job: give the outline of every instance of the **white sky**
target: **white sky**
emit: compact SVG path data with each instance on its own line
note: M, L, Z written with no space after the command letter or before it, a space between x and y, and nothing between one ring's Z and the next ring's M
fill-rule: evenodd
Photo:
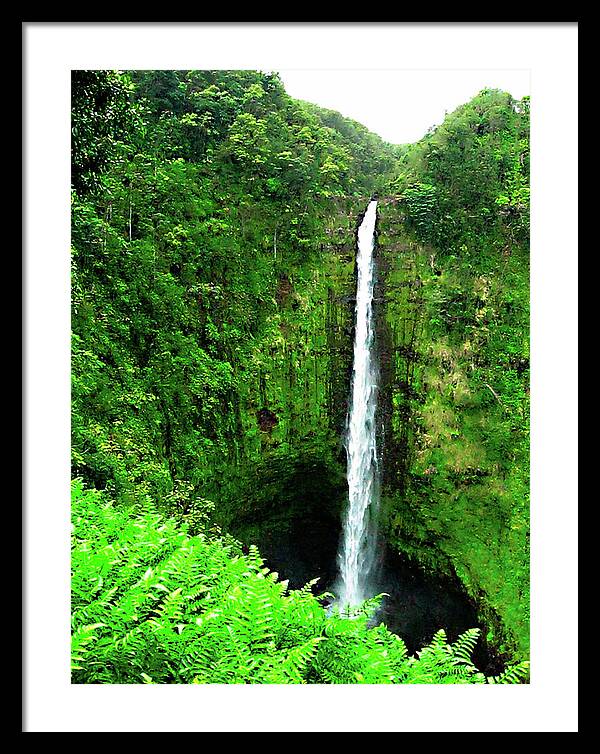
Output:
M398 144L415 142L425 135L429 128L442 122L446 112L450 112L473 97L483 88L500 88L519 99L530 93L530 71L525 70L360 70L278 70L288 95L334 110L361 123L387 141Z

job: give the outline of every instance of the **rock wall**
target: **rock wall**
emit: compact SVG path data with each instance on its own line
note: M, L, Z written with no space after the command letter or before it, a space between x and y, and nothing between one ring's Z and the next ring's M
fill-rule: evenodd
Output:
M252 372L260 376L249 381L239 398L241 447L240 459L217 479L212 494L218 499L221 524L246 544L256 543L264 557L297 587L316 576L329 583L335 574L335 559L344 504L347 496L343 439L351 375L355 292L355 233L369 198L337 200L330 215L323 220L323 235L317 250L306 264L284 267L274 297L278 306L263 335L259 365L253 365Z
M427 575L459 585L471 599L491 645L507 657L527 657L529 636L528 567L527 320L527 261L518 249L443 259L414 240L408 232L400 202L392 196L379 200L376 252L378 278L374 300L381 379L379 406L382 474L381 544ZM246 544L257 544L268 562L296 587L317 576L326 584L332 583L343 509L347 495L343 438L351 373L355 279L355 234L368 198L340 202L325 223L323 241L311 264L286 268L273 294L278 304L260 350L259 378L249 382L239 399L242 446L239 461L218 477L215 492L223 525Z
M392 197L380 201L378 232L378 332L382 378L380 401L383 427L383 473L382 506L383 530L391 547L429 572L456 576L476 604L481 619L489 628L488 640L509 656L527 657L529 642L528 478L528 259L518 247L506 248L500 255L495 248L473 255L466 250L452 258L437 258L435 252L416 243L407 232L400 203Z

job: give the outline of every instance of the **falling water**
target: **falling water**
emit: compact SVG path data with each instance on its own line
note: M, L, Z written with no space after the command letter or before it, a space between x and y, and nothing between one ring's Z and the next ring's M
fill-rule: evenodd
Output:
M377 202L371 200L358 231L356 317L351 398L346 437L347 475L349 494L349 503L343 529L343 540L339 557L340 575L339 602L343 605L355 606L370 596L369 591L370 580L376 559L375 520L378 503L378 477L376 443L377 368L374 357L373 305L374 269L373 252Z

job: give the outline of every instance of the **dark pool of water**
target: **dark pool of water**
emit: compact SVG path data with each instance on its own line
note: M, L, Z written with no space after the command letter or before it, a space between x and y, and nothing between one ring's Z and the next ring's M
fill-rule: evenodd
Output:
M444 628L449 642L454 642L467 628L480 628L480 636L473 655L474 665L487 675L499 674L504 668L503 661L486 641L487 628L478 621L475 605L457 582L435 575L426 574L422 569L393 552L387 552L381 565L375 593L386 593L374 621L377 625L381 621L393 632L402 637L410 655L427 645L439 629ZM323 590L335 592L335 581L323 585Z
M389 629L403 638L411 654L426 645L440 628L444 629L449 641L453 643L467 628L480 628L480 637L473 655L474 664L487 675L503 671L504 664L485 640L487 630L478 619L475 606L459 585L445 578L425 574L421 569L394 553L387 553L381 572L379 591L390 595L383 598L382 607L377 617L380 622L384 622Z
M443 627L450 642L455 641L461 633L470 628L479 627L481 632L473 657L475 665L487 675L500 673L505 665L485 640L487 628L478 621L475 606L458 582L436 575L425 574L421 569L392 551L383 553L374 593L386 592L381 609L376 617L377 622L384 622L390 630L402 637L411 655L430 642L436 631ZM339 534L332 530L331 522L314 521L309 527L305 521L302 527L293 527L288 531L280 531L268 541L264 541L262 549L268 566L279 573L280 579L288 579L290 588L299 588L317 575L321 578L313 591L317 594L336 591L335 582L337 578L337 541Z

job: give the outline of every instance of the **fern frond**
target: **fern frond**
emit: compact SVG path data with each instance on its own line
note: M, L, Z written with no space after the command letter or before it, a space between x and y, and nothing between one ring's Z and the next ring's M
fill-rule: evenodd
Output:
M381 595L351 611L350 619L340 615L339 607L326 611L321 603L324 597L312 594L318 578L293 591L265 566L256 546L246 556L230 541L201 534L190 536L187 527L162 517L149 500L129 512L116 509L97 492L84 490L81 484L75 484L72 508L72 680L77 683L339 683L343 684L420 683L520 683L528 676L528 662L508 667L501 675L488 679L474 667L471 657L480 633L476 628L466 631L451 645L442 629L414 657L409 657L405 643L383 625L369 627Z

